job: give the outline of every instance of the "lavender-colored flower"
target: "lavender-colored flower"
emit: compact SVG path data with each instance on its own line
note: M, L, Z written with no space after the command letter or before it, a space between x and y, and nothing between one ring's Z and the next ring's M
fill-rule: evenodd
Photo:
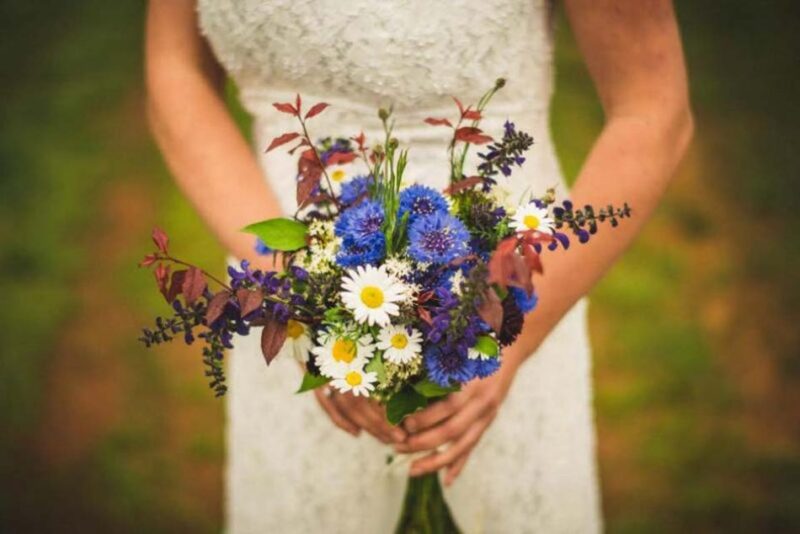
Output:
M463 384L473 379L476 375L476 369L477 365L476 360L469 359L465 351L453 350L449 350L438 345L429 345L424 351L424 361L428 374L428 378L433 382L443 387L449 387L455 384Z
M342 185L339 201L346 206L349 206L355 203L358 199L367 195L370 185L373 181L372 176L356 176Z

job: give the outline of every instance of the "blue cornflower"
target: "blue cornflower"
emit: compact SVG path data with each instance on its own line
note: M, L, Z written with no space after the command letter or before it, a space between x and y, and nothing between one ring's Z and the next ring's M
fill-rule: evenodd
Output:
M447 213L449 209L449 205L444 196L433 188L419 184L415 184L401 191L399 199L400 205L398 218L402 218L403 214L408 213L408 221L410 225L421 216L430 215L434 213Z
M475 375L480 378L485 378L492 375L500 368L501 362L500 357L493 357L491 358L482 358L474 360L475 364Z
M360 197L364 196L368 193L369 187L373 179L371 176L357 176L346 182L342 185L341 190L340 198L341 203L348 206L354 204Z
M386 246L384 233L376 232L358 241L348 237L343 240L342 247L336 257L336 262L343 267L353 267L368 264L375 264L384 258Z
M511 286L509 290L520 310L524 313L528 313L534 309L538 302L538 297L534 291L529 295L524 289Z
M447 263L468 254L469 250L468 246L470 238L469 232L460 220L446 213L437 212L432 214L419 217L409 228L409 254L415 261L434 263Z
M270 255L274 251L264 243L260 238L256 238L256 243L254 248L256 253L260 255Z
M376 233L380 233L384 222L384 214L382 206L379 202L370 200L359 204L342 212L335 224L335 234L345 240L350 240L351 242L363 245L366 241L371 240Z
M467 357L466 351L459 351L437 345L429 345L424 351L424 359L429 379L442 387L447 387L457 384L463 384L473 379L476 375L477 362Z

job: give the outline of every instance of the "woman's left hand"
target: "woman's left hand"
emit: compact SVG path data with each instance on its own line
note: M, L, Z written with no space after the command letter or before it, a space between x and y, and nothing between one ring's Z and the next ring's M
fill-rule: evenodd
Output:
M418 476L447 468L444 480L445 485L451 484L462 470L468 459L471 452L495 417L511 385L517 366L507 359L500 368L497 373L490 377L470 382L459 392L451 394L445 399L434 403L425 409L406 418L402 424L409 434L404 442L396 445L395 450L400 453L412 453L432 450L430 454L418 459L411 464L409 476ZM440 453L435 449L447 444Z

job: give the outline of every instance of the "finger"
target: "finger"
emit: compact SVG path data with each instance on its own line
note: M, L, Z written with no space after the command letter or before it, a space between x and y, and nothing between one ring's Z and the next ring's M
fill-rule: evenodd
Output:
M471 425L464 434L459 437L454 443L444 451L440 452L435 452L413 462L410 466L409 476L419 476L428 473L434 472L452 463L463 454L471 450L478 441L483 432L488 425L485 417Z
M452 484L460 474L467 462L473 449L469 449L451 463L447 468L444 480L445 485L448 486Z
M401 443L407 438L407 432L400 427L390 424L388 420L387 420L385 408L375 401L369 401L368 406L376 425L395 443Z
M476 397L473 402L468 403L459 411L450 418L430 429L408 437L405 442L396 446L397 452L416 452L434 449L450 441L455 441L487 411L487 405Z
M466 392L459 392L461 393L451 394L448 398L434 403L417 413L406 417L403 423L404 428L411 433L419 432L432 427L456 413L468 400L471 396Z
M349 433L354 436L358 436L360 432L359 427L345 417L338 409L332 401L330 397L326 396L324 392L317 390L314 391L317 400L329 417L335 426Z
M377 429L375 424L369 418L369 416L363 408L363 404L350 393L334 394L332 397L334 403L337 407L346 417L380 441L386 444L391 443L391 439L384 435Z

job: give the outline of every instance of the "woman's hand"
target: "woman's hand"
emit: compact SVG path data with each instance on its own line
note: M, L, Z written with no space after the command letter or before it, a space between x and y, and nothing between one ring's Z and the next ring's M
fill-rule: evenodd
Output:
M485 379L472 381L459 392L453 394L421 411L406 418L403 425L410 435L405 441L395 446L396 451L402 453L411 453L423 451L434 451L429 454L413 462L409 472L410 476L418 476L447 468L444 481L446 485L451 484L462 470L469 457L471 452L494 419L508 392L517 368L517 363L506 360L496 374ZM440 453L435 449L448 444Z
M385 409L374 400L363 397L357 397L349 393L339 393L329 387L324 387L313 390L317 400L335 425L354 436L358 436L362 429L366 431L380 441L387 444L404 442L408 434L401 428L390 425L386 417Z

